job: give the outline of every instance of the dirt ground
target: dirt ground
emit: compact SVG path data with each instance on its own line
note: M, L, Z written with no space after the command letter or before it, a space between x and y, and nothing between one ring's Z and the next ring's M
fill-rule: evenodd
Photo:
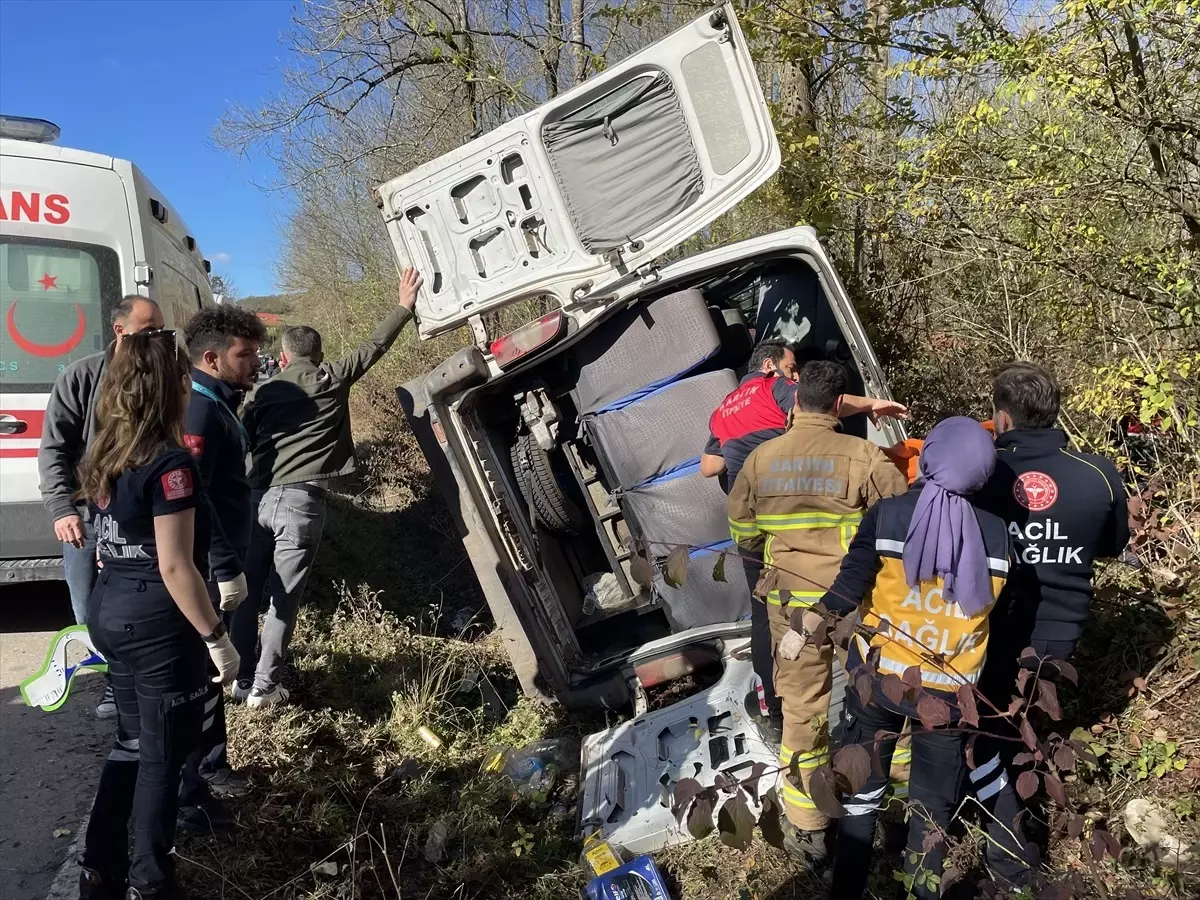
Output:
M92 712L102 690L102 677L86 672L77 679L67 703L53 714L24 706L18 688L21 681L42 665L52 635L73 622L65 585L59 581L36 584L0 586L0 900L49 900L77 896L73 872L64 872L61 879L70 890L62 894L56 881L77 840L79 828L92 799L104 751L111 738L112 723L97 721Z

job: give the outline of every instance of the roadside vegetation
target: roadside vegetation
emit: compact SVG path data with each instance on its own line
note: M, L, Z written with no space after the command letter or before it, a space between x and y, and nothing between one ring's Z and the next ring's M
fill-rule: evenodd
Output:
M1052 366L1069 392L1063 423L1080 447L1113 456L1128 476L1138 565L1113 564L1102 570L1094 615L1076 657L1079 686L1059 685L1060 718L1046 729L1086 749L1031 789L1057 896L1190 898L1200 894L1197 857L1176 867L1125 823L1129 800L1150 800L1165 830L1185 848L1200 839L1200 480L1200 265L1200 6L1173 0L1068 0L1060 5L982 0L805 1L737 5L769 95L785 161L778 177L684 250L808 222L820 230L884 362L894 394L912 405L917 435L951 412L987 415L988 372L1001 361L1025 357ZM354 393L355 425L364 463L362 485L336 505L297 634L292 679L298 704L275 716L233 712L234 756L257 777L233 839L181 841L181 871L204 897L405 898L571 897L585 881L572 817L514 796L511 786L482 770L489 748L553 736L579 737L603 726L521 698L453 527L397 406L393 389L465 343L459 334L420 344L408 333ZM286 319L321 329L331 355L365 337L395 301L395 267L370 189L567 88L702 11L701 4L636 2L500 6L468 0L450 9L420 0L333 0L306 3L296 16L279 93L256 107L232 111L217 133L230 149L272 153L298 203L283 240ZM657 856L680 898L801 898L821 891L758 836L748 851L727 848L714 837ZM971 831L956 837L954 866L969 874L979 850ZM886 893L898 859L882 857L876 887ZM423 725L442 737L437 750L419 735Z

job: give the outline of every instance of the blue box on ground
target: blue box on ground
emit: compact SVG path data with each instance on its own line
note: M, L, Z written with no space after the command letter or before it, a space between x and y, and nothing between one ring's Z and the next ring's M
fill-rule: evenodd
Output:
M643 855L609 872L592 880L587 886L583 894L584 900L672 900L659 872L650 856Z

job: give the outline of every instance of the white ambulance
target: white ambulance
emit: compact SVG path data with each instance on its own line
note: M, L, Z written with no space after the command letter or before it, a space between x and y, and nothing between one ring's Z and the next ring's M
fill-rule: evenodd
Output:
M61 578L61 548L40 499L36 458L48 399L54 381L69 363L105 349L111 339L111 311L122 296L135 293L150 297L161 306L168 328L182 328L193 313L213 301L206 262L182 218L138 168L126 160L56 145L59 127L43 120L0 115L0 583Z

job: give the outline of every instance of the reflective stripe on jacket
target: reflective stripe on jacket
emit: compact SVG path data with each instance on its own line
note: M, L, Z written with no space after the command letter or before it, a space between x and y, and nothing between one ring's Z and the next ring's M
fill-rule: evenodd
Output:
M787 434L761 444L748 458L727 499L731 536L748 553L762 553L766 565L754 592L771 604L809 606L822 596L837 575L839 564L850 546L864 510L881 499L905 492L906 480L879 447L865 440L838 432L838 419L824 414L797 413Z
M821 598L827 609L850 614L857 606L861 611L864 625L885 631L872 635L869 645L879 649L879 673L902 675L910 666L920 666L923 684L930 689L952 692L963 683L977 683L986 657L989 633L989 615L1008 577L1010 550L1007 530L1002 519L980 508L975 509L987 554L993 594L992 606L977 616L967 616L956 603L945 598L942 577L909 586L903 564L904 543L923 486L919 483L902 496L883 501L867 513L830 591ZM857 635L858 655L864 659L869 652L866 639ZM941 656L941 665L921 657L923 650Z

